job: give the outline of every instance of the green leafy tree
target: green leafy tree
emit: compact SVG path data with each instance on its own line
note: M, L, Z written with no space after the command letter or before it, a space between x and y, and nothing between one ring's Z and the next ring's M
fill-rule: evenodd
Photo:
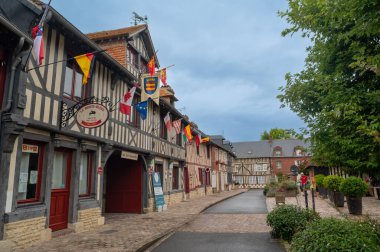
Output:
M336 0L332 1L322 0L288 0L289 6L288 10L278 13L291 25L281 33L285 36L298 32L311 40L312 45L307 49L308 55L305 61L305 69L295 74L285 74L286 84L279 89L282 93L278 97L284 106L288 106L304 120L308 127L311 139L313 156L315 161L322 165L341 167L353 175L364 171L376 171L380 166L380 10L380 1L366 0Z
M277 128L273 128L268 132L265 130L261 135L261 140L267 140L274 139L272 140L279 139L303 139L303 135L299 133L298 133L293 129L285 129Z

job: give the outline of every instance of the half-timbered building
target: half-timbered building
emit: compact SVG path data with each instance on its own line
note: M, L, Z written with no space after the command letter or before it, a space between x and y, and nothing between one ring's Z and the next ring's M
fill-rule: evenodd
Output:
M41 240L50 239L52 231L66 229L79 232L91 229L104 223L103 212L141 213L153 209L154 196L151 186L149 173L155 169L162 174L163 187L167 200L182 197L182 186L180 180L185 159L185 149L180 135L171 135L167 133L163 119L167 112L171 113L172 120L180 118L181 114L175 109L173 96L167 99L161 97L159 106L149 100L147 119L142 120L134 108L129 117L119 112L118 103L135 82L140 80L146 61L154 55L154 49L147 26L135 27L122 35L108 38L107 43L114 39L124 45L125 49L134 48L130 52L126 52L125 61L114 56L113 50L91 39L80 31L55 10L51 7L44 30L45 57L40 68L33 57L23 57L22 61L28 64L23 72L19 66L12 93L13 99L9 109L1 118L2 125L1 164L2 177L1 186L1 195L2 223L0 233L2 239L12 242L15 248L21 248ZM24 33L29 33L41 17L44 8L42 2L35 0L7 1L7 6L1 6L11 21L16 24ZM93 72L87 84L82 84L83 75L78 65L71 57L96 51ZM140 102L141 88L137 87L134 103ZM87 121L78 115L90 117L97 120Z
M237 142L233 143L234 151L237 157L234 162L234 168L235 172L234 179L241 187L258 188L262 188L272 180L276 180L279 174L286 177L290 175L291 166L295 166L299 167L304 166L304 168L310 165L310 153L307 151L309 144L301 140L290 139L288 140L270 140L246 142Z
M211 178L213 190L216 192L219 192L227 190L231 190L232 185L233 165L233 160L235 159L235 155L232 149L232 146L228 140L227 142L222 135L213 135L215 136L210 136L211 140L212 164L212 176Z
M4 215L7 205L6 201L12 201L6 198L13 188L8 186L8 183L10 174L9 165L11 161L16 156L13 152L13 143L23 125L22 121L16 119L15 111L17 106L22 106L22 96L18 95L13 95L18 93L18 83L25 77L22 71L26 56L28 55L33 42L31 38L11 21L4 12L8 8L0 9L0 251L4 247L9 247L8 243L1 240L4 236Z
M195 138L199 133L203 137L207 136L203 133L193 124L193 129L192 131L193 137L192 141L186 143L186 162L184 170L185 191L188 198L194 198L207 195L213 193L212 189L211 180L212 173L211 158L211 147L210 142L205 142L198 145L196 143Z

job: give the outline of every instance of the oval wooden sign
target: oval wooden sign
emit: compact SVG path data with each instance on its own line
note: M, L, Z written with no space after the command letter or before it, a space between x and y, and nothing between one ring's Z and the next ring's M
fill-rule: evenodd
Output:
M100 104L87 104L79 109L76 115L76 119L77 123L83 127L88 128L94 128L98 127L102 125L107 121L109 116L109 112L106 107Z

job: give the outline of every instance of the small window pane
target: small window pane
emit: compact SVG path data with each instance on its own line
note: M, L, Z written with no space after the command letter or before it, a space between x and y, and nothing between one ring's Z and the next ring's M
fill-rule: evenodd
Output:
M82 74L78 72L76 72L75 75L76 75L75 78L75 91L74 96L78 98L81 98L82 96L82 84L83 74Z
M52 189L64 189L66 186L66 179L67 159L67 154L63 152L55 152L54 155L53 171L52 180Z
M282 162L280 161L276 161L276 166L279 170L280 169L282 168Z
M23 152L21 157L20 172L18 189L17 200L36 199L37 195L38 177L38 168L39 166L38 161L39 153L27 153Z
M87 153L82 153L81 156L80 173L79 190L79 194L81 195L88 194L88 172L89 174L88 160Z
M73 70L69 67L66 66L65 76L64 89L64 94L65 94L71 97L72 88L73 74Z

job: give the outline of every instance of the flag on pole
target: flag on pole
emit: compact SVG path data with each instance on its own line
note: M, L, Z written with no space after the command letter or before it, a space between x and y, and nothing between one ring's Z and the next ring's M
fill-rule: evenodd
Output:
M171 130L171 124L169 111L164 118L164 121L168 131L170 132Z
M43 32L43 27L39 25L36 25L32 30L33 46L33 55L37 63L37 65L41 65L44 58L44 51Z
M154 58L155 56L153 55L150 61L149 60L147 67L148 65L149 72L152 77L155 73L155 62Z
M166 68L165 68L161 70L160 71L160 78L164 86L167 86L167 81Z
M183 142L186 143L188 142L188 140L185 134L183 134Z
M138 113L139 111L141 119L144 120L147 118L147 107L148 101L145 101L135 104L135 107L137 111Z
M182 118L179 119L172 122L172 125L175 130L176 134L180 134L181 130L181 124Z
M201 139L201 143L209 142L210 140L210 138L208 137L203 138Z
M198 133L195 137L196 146L199 147L199 146L201 142L201 135Z
M188 125L184 128L184 132L186 137L189 143L190 142L192 141L192 132L190 126L190 124Z
M41 65L44 58L44 51L43 32L43 28L46 17L50 6L51 0L50 0L48 4L46 6L42 17L38 25L37 25L32 29L33 49L33 55L37 63L37 65Z
M136 85L134 85L124 96L124 100L122 101L120 101L120 111L122 114L129 115L130 117L132 103L134 96L136 88Z
M82 83L86 85L91 76L92 67L94 59L94 53L86 53L88 54L84 54L76 56L74 58L81 69L83 73L83 76Z

